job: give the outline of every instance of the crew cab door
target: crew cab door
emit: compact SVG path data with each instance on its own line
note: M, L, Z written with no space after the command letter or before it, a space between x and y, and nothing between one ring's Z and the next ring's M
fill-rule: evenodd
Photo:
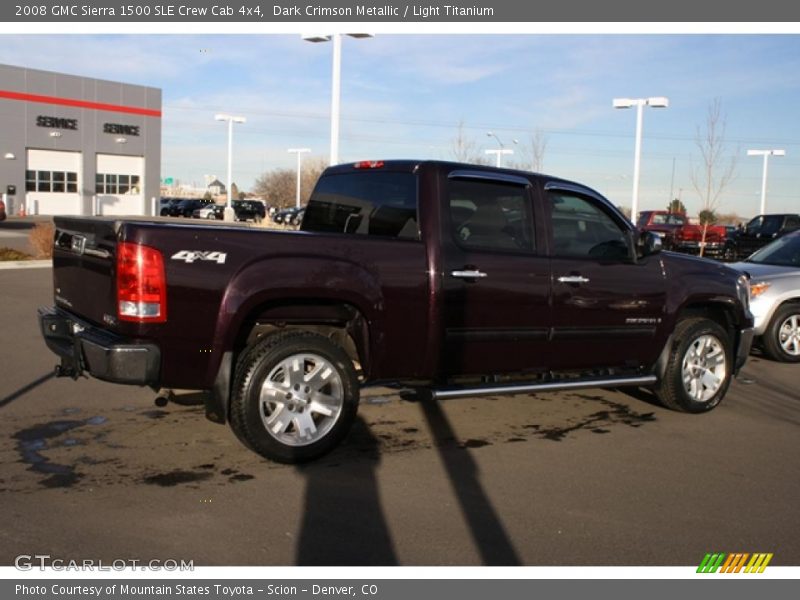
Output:
M636 260L629 227L618 212L588 190L563 184L545 185L545 209L548 215L553 293L553 313L550 364L553 369L566 368L636 367L653 364L663 345L662 319L666 298L666 284L658 254Z
M474 374L500 374L541 367L546 359L550 316L549 297L549 260L539 253L544 229L534 225L542 220L541 209L533 204L531 183L523 177L477 170L473 171L454 171L443 175L440 184L444 193L441 222L444 306L443 311L444 337L443 369L448 376Z

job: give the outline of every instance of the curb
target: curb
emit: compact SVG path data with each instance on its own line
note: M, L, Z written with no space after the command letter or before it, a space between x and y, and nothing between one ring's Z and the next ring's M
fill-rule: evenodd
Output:
M13 269L40 268L48 268L52 267L52 260L24 260L20 261L0 261L0 270Z

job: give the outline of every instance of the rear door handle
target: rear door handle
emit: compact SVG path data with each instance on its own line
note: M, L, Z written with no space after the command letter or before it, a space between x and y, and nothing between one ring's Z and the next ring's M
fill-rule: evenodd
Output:
M569 276L562 276L558 278L558 281L562 283L573 283L578 284L583 283L587 283L590 281L589 279L579 275L573 275Z
M455 270L451 272L451 276L457 278L467 279L471 279L486 278L487 274L478 270Z

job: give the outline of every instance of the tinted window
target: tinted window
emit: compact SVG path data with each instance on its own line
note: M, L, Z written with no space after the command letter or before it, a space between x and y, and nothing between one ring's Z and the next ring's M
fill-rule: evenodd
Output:
M473 249L515 251L521 250L530 251L534 248L532 231L530 209L525 188L518 185L468 179L452 179L449 183L449 200L451 229L455 238L461 246Z
M593 202L585 198L568 193L550 192L549 197L552 207L552 214L554 249L554 256L614 260L628 259L629 255L628 245L624 233L614 220Z
M419 239L417 215L417 193L416 178L413 174L384 171L362 171L351 173L333 174L321 178L308 203L302 223L302 229L307 231L349 233L362 235L391 237L405 239Z

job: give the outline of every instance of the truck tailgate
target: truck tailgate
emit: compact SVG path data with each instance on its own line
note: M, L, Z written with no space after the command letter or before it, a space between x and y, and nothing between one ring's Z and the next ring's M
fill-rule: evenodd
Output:
M56 217L53 260L54 294L56 305L96 324L111 325L116 319L116 266L117 222L112 219L71 217Z

